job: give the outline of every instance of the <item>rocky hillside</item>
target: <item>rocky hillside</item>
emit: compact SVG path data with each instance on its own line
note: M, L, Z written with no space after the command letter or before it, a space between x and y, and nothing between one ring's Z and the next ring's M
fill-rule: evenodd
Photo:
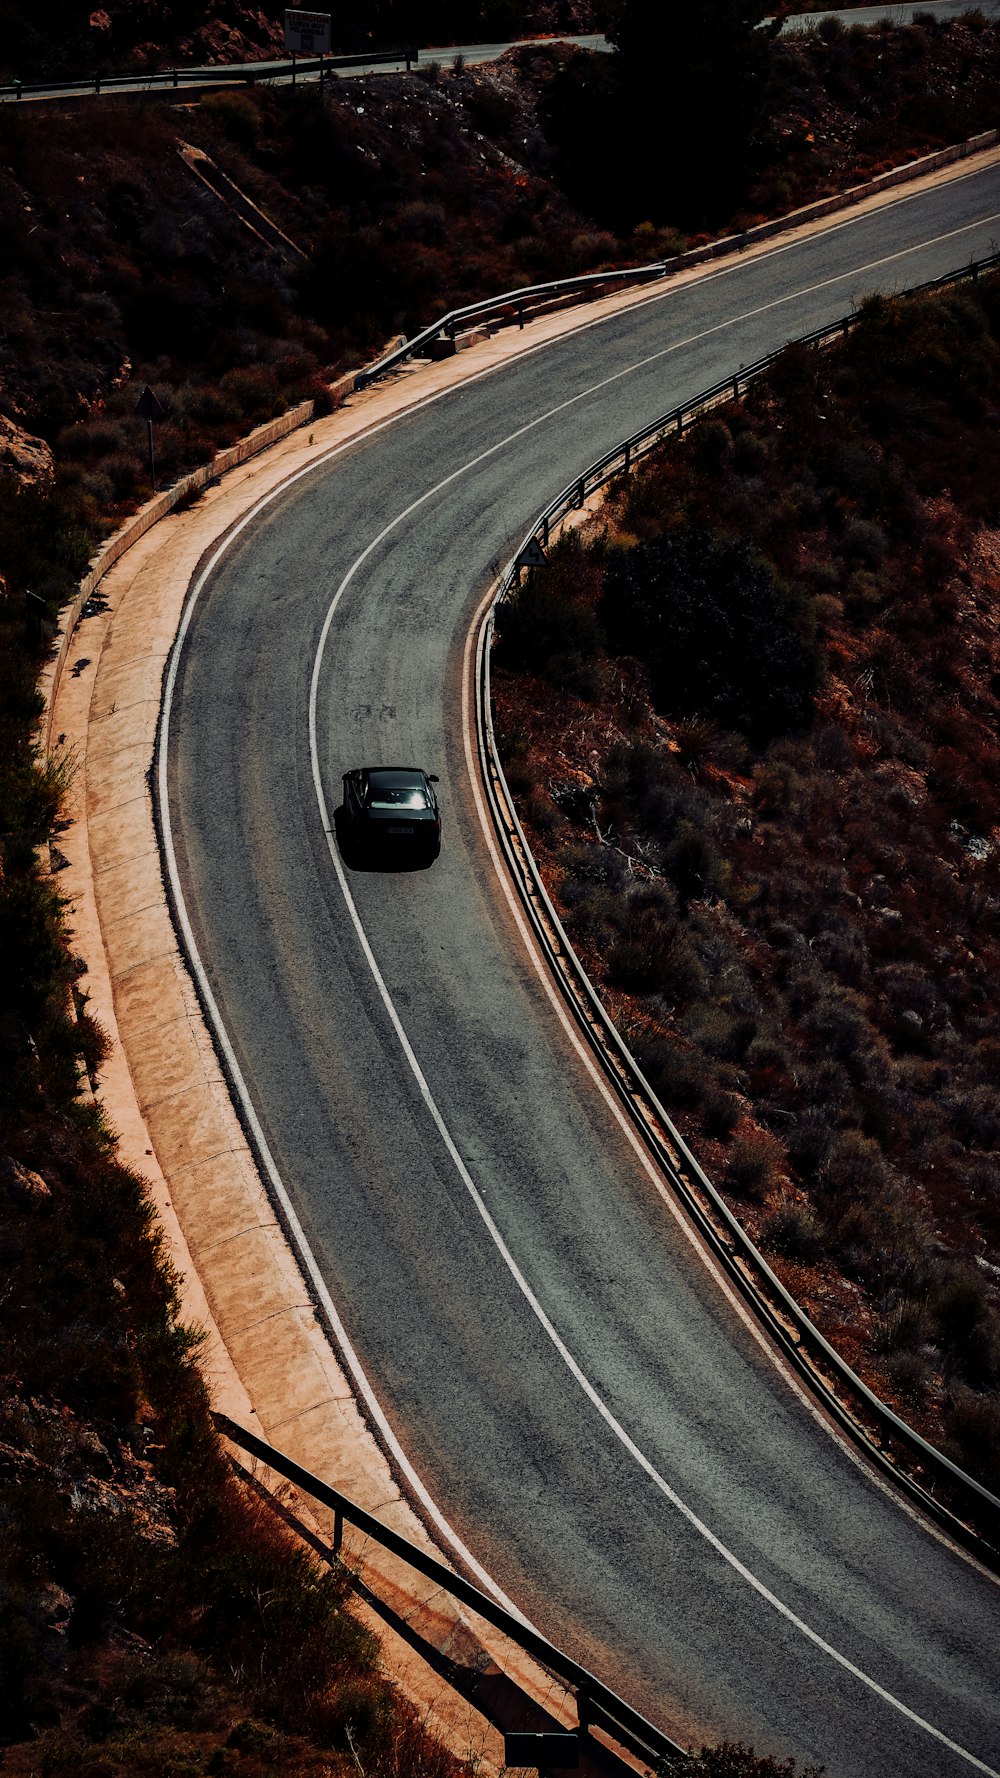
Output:
M269 0L259 7L241 0L210 0L204 5L188 0L110 0L106 6L81 6L70 0L55 0L43 16L5 0L0 5L0 82L71 78L99 70L108 72L261 60L284 56L284 7ZM601 27L602 8L588 0L377 0L334 18L334 53L347 54L398 46L501 41L535 34L588 32Z
M198 105L138 107L116 100L66 112L0 107L0 414L55 452L61 559L48 568L33 558L23 535L3 553L32 583L68 585L87 542L145 492L143 429L133 416L136 393L150 381L169 412L157 435L161 479L169 479L255 423L308 394L396 332L413 330L438 311L520 283L654 256L684 244L676 216L596 222L572 173L564 88L600 58L552 46L516 52L485 68L335 82L324 102L315 89L227 91ZM733 210L718 219L722 231L801 202L906 156L977 131L1000 116L1000 32L974 22L950 27L824 34L775 49L773 129ZM185 142L195 144L281 225L301 253L265 245L179 155ZM34 523L26 506L19 534Z

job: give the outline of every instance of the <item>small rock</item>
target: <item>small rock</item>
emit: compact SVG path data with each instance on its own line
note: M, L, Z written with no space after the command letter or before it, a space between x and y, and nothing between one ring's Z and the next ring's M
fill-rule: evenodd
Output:
M4 1182L13 1195L23 1203L38 1205L52 1198L51 1188L43 1177L37 1172L8 1157L2 1164L0 1171Z
M35 486L47 489L53 478L53 457L51 449L45 441L28 433L8 417L0 413L0 476L13 479L22 487Z

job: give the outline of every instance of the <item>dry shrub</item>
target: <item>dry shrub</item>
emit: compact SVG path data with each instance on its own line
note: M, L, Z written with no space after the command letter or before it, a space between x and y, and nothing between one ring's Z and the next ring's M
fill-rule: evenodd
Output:
M742 1196L762 1202L781 1177L785 1157L780 1144L774 1136L763 1130L752 1130L735 1141L726 1158L726 1174L731 1187Z
M495 664L500 671L539 673L560 687L584 696L594 696L598 687L597 664L603 652L603 633L594 608L594 584L598 571L594 558L583 550L574 533L568 533L553 546L545 566L528 571L525 580L497 607Z
M996 1398L977 1395L968 1390L961 1390L955 1396L946 1414L946 1428L952 1455L991 1490L996 1490L1000 1481L1000 1401Z
M732 1010L728 1003L701 1001L688 1014L684 1022L689 1034L698 1046L716 1058L733 1061L743 1057L756 1034L757 1027L754 1015Z
M911 1351L898 1351L888 1357L885 1368L892 1387L905 1404L912 1407L921 1407L926 1399L931 1379L931 1368L926 1359Z
M825 1197L842 1209L884 1194L890 1185L891 1172L877 1144L857 1131L850 1130L836 1135L831 1143L822 1170L820 1183Z
M764 1217L760 1229L760 1241L763 1248L795 1261L808 1264L817 1260L825 1249L825 1240L822 1228L813 1214L805 1205L788 1200Z
M713 1748L704 1747L684 1767L685 1778L822 1778L823 1768L812 1766L799 1768L794 1759L781 1760L773 1756L757 1756L753 1748L742 1744L725 1742Z
M933 1324L926 1302L902 1297L876 1324L874 1342L876 1350L887 1355L917 1351L931 1336Z
M940 1341L955 1369L974 1387L990 1386L1000 1380L1000 1327L983 1276L970 1269L957 1269L945 1275L932 1294L930 1306Z
M219 388L223 398L228 398L235 403L240 414L247 420L262 421L274 416L284 405L281 390L273 371L260 366L248 366L225 371L219 380Z
M565 820L548 791L539 784L529 790L525 799L523 812L525 817L535 831L550 839L561 827L565 828Z
M702 1095L700 1110L700 1121L704 1133L713 1140L725 1141L731 1136L739 1121L741 1114L740 1102L729 1092L713 1084L709 1084Z
M610 950L608 961L609 981L627 991L650 993L660 991L669 979L671 968L671 952L677 932L677 913L676 900L667 888L658 887L633 894L627 903L621 935Z
M689 1111L700 1105L705 1085L703 1073L698 1057L667 1037L642 1037L634 1044L634 1053L642 1071L668 1112Z

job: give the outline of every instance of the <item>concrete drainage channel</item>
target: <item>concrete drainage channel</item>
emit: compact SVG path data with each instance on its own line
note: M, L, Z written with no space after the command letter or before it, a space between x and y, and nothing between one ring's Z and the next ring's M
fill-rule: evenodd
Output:
M169 1253L182 1280L185 1315L206 1330L204 1370L215 1408L434 1558L435 1544L399 1487L322 1326L242 1130L173 929L164 892L149 784L165 669L193 577L210 549L264 497L323 459L411 407L580 324L575 312L535 319L526 335L507 328L458 360L405 365L320 421L309 404L269 424L152 502L105 545L73 601L46 679L46 744L77 759L59 886L70 899L73 947L88 960L82 985L114 1044L101 1087L109 1120L120 1132L122 1159L148 1177ZM448 1746L494 1769L503 1764L503 1745L488 1716L517 1727L516 1711L542 1711L526 1725L576 1728L577 1705L564 1684L493 1630L477 1624L429 1577L416 1585L407 1566L357 1532L346 1531L343 1549L379 1604L388 1663ZM502 1704L479 1710L442 1678L442 1667L489 1679ZM310 1538L332 1545L335 1515L295 1496L295 1511ZM642 287L592 304L588 319L650 300ZM261 1476L288 1509L288 1481L265 1469Z

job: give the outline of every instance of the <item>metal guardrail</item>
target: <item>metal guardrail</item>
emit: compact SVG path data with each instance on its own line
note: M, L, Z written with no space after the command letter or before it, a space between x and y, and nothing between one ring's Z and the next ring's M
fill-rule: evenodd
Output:
M226 65L113 75L96 74L84 80L57 81L31 84L18 81L0 85L0 100L16 100L75 94L97 94L126 89L149 90L220 84L231 82L247 85L274 81L294 84L299 76L318 74L321 80L341 69L405 64L408 73L419 58L419 50L413 46L397 50L337 57L300 58L288 63L243 64L237 67Z
M698 1162L623 1041L574 950L548 894L518 818L497 751L490 698L490 652L497 606L520 581L519 559L530 544L546 547L553 529L597 491L667 437L682 434L686 425L765 374L782 354L775 351L632 435L597 461L550 503L534 524L506 570L479 632L477 660L477 724L481 772L495 827L526 912L566 1000L617 1095L709 1247L783 1353L837 1423L910 1498L993 1571L1000 1572L1000 1500L908 1425L869 1388L822 1335L764 1258ZM902 293L906 297L958 284L1000 267L1000 252ZM859 317L855 313L789 344L821 345L848 333Z
M576 1698L580 1733L597 1726L638 1758L655 1765L660 1772L682 1771L690 1759L685 1749L653 1725L590 1672L451 1568L389 1527L328 1484L218 1411L212 1414L214 1425L228 1440L292 1482L295 1487L334 1512L334 1539L329 1555L341 1556L345 1520L479 1615L572 1688Z
M536 303L566 295L584 296L610 285L634 282L650 282L666 276L679 261L671 259L651 263L641 267L630 267L580 275L516 289L449 312L359 375L358 387L362 388L412 356L419 356L423 348L442 337L453 340L462 326L489 318L517 320L523 327L526 311Z
M359 390L413 356L420 356L437 341L454 341L460 332L483 322L501 326L516 323L523 328L527 316L564 297L582 299L617 286L651 283L773 236L777 231L831 212L835 207L894 185L995 143L998 132L990 132L908 163L832 199L821 199L781 218L753 226L741 234L718 239L666 259L640 266L612 269L521 287L448 312L358 375Z

